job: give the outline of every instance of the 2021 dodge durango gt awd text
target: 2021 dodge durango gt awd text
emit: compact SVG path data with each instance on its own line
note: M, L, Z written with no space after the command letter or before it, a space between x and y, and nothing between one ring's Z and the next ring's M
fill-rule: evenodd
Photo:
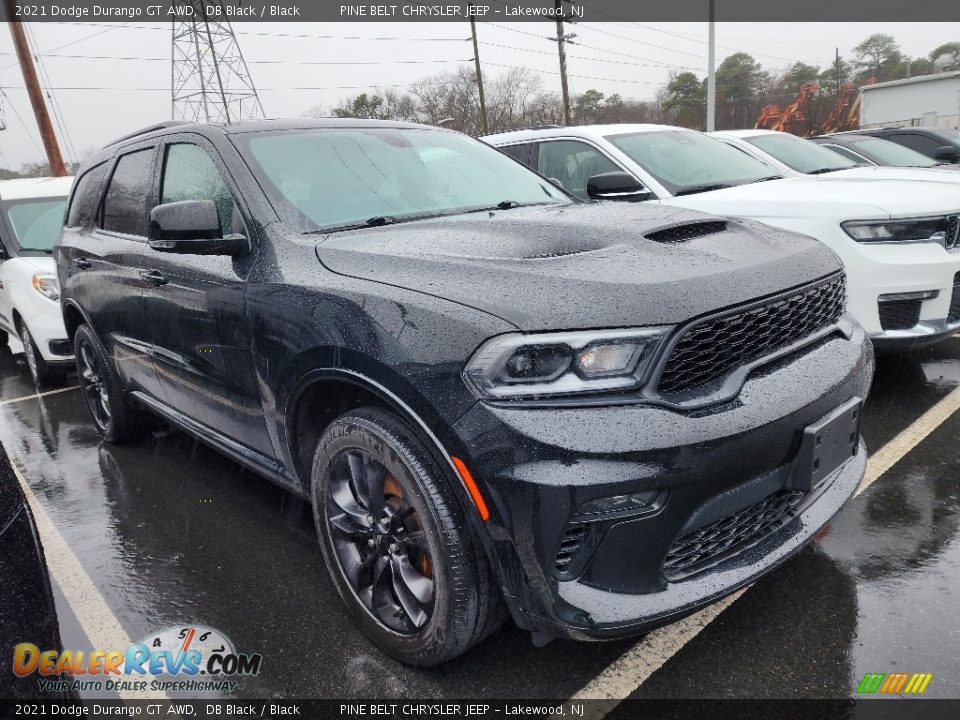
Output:
M297 120L216 126L165 125L122 139L83 163L57 254L65 321L74 345L83 392L97 427L109 442L131 439L149 409L311 502L324 557L338 591L367 634L388 653L408 663L428 665L452 659L495 630L508 612L518 625L543 637L602 638L637 633L683 616L757 578L803 546L845 504L864 474L865 451L859 437L859 411L873 375L873 354L863 330L844 312L845 280L835 254L810 238L670 207L583 204L509 157L459 133L414 125L356 120Z

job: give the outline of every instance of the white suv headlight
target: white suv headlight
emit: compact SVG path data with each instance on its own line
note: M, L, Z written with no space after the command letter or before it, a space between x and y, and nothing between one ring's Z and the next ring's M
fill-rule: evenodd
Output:
M47 273L37 273L33 275L32 283L35 290L54 302L59 301L60 293L58 280L55 275Z
M481 396L493 399L505 399L536 396L558 396L629 389L641 387L658 348L670 328L657 327L637 329L582 331L541 334L508 334L492 338L481 346L466 365L465 376Z
M941 217L878 221L850 221L841 224L848 235L856 241L865 243L878 242L935 242L951 249L956 248L960 239L960 215L950 215Z

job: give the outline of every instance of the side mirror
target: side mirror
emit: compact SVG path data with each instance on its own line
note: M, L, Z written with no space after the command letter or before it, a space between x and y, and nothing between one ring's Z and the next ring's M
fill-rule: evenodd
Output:
M587 194L589 198L600 200L620 200L635 201L648 198L652 194L635 178L626 172L616 171L591 176L587 181Z
M222 255L232 256L242 253L247 247L246 237L234 234L223 236L216 205L208 200L174 202L158 205L151 210L147 235L150 248L156 251L185 254Z
M953 163L960 162L960 150L953 146L947 145L938 148L935 154L934 158L940 162Z

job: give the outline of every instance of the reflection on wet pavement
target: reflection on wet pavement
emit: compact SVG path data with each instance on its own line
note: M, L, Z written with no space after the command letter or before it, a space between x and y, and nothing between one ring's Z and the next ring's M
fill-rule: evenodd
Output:
M620 655L632 642L577 644L556 641L543 650L534 648L526 635L509 626L461 660L433 670L410 669L378 652L355 627L326 575L307 505L178 432L159 430L151 439L125 448L101 444L76 391L0 406L0 439L133 640L172 624L201 623L224 631L242 652L259 652L265 657L261 675L244 681L238 693L245 696L392 697L568 697ZM849 696L863 672L934 672L927 695L948 696L958 693L960 624L955 622L953 598L960 596L960 491L958 487L960 417L953 417L842 512L820 542L753 587L644 684L637 697L788 697ZM880 357L874 389L864 415L864 435L875 451L960 383L960 340L908 357ZM0 400L34 393L15 357L0 352ZM66 608L61 616L65 647L90 647Z

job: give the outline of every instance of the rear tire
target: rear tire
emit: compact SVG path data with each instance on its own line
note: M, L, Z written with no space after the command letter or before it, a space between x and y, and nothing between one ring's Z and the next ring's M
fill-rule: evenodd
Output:
M502 624L506 611L490 565L445 473L417 436L395 416L379 408L367 407L348 412L330 424L318 443L311 472L314 517L326 564L338 591L366 634L387 654L409 665L428 666L444 663L473 647Z
M117 444L125 444L143 435L148 426L148 417L145 410L137 406L129 399L106 350L93 330L86 324L81 324L74 334L74 349L80 386L86 403L96 427L106 441Z
M62 380L65 374L62 369L53 367L45 361L37 348L25 323L21 321L18 327L20 339L24 347L24 352L30 374L36 386L41 387L49 385Z

